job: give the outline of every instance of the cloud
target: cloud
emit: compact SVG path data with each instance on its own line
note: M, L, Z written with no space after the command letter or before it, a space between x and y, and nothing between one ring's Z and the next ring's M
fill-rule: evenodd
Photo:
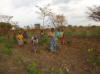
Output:
M14 16L13 20L16 21L20 22L19 23L19 25L24 26L33 24L37 23L41 23L42 25L42 20L37 17L40 15L35 12L38 10L38 9L33 6L37 5L44 6L49 3L51 4L51 8L54 13L60 14L64 14L68 20L69 24L76 24L76 25L80 24L78 25L83 24L81 25L87 24L93 21L88 20L86 12L88 11L87 7L92 7L94 5L98 5L100 4L100 0L3 0L1 1L0 2L0 14L3 15L9 15Z

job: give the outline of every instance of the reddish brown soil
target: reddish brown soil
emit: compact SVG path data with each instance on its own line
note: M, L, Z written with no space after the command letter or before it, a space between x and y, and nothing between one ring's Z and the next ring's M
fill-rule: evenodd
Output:
M66 43L65 44L64 46L60 46L58 47L56 52L50 52L49 53L48 48L45 44L45 46L40 46L39 48L39 52L36 54L32 52L31 51L31 47L32 47L30 43L26 44L24 47L20 47L17 45L15 45L15 48L13 50L13 55L11 56L10 57L5 55L0 61L0 74L28 74L27 70L26 69L22 69L25 67L21 64L22 65L16 65L16 59L20 58L24 56L24 60L26 64L25 66L28 67L29 65L30 64L34 62L36 65L36 67L46 74L51 74L46 72L51 71L50 68L53 68L55 73L50 73L53 74L60 74L59 72L59 68L64 68L64 67L67 69L64 69L64 73L62 74L100 74L100 67L98 66L93 66L91 61L89 61L89 55L87 50L90 48L92 48L96 50L98 53L100 50L99 51L100 47L100 39L99 39L100 37L89 37L84 39L80 39L76 37L66 37L65 42L68 40L70 40L73 42L70 45ZM48 70L47 71L47 66L50 69Z

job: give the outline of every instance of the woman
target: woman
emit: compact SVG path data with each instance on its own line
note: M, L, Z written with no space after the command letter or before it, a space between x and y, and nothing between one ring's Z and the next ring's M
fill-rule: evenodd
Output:
M18 36L17 37L19 46L23 46L23 35L19 32Z

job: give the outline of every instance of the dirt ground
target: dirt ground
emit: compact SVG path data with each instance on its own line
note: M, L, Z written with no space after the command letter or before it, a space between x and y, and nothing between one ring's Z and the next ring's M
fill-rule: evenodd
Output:
M48 51L48 47L47 45L41 46L39 46L39 52L36 54L31 51L32 47L30 42L25 45L23 46L25 47L20 47L17 45L16 44L14 49L13 47L13 55L11 56L6 56L8 55L3 56L3 57L0 61L0 74L27 74L29 73L25 70L27 69L22 69L24 68L22 64L17 64L16 60L22 57L24 58L25 66L29 67L29 64L34 63L36 64L36 67L46 74L60 74L59 72L59 68L64 68L64 70L63 74L100 74L100 67L98 66L93 66L91 61L89 61L89 57L88 50L90 48L96 49L94 50L99 51L100 47L100 35L98 38L98 36L96 37L90 37L82 39L80 39L76 37L66 37L65 39L65 43L66 41L65 45L61 46L61 45L58 47L56 52L52 52ZM67 45L67 40L71 40L72 41L70 45L68 43ZM47 73L50 71L52 71L52 73Z

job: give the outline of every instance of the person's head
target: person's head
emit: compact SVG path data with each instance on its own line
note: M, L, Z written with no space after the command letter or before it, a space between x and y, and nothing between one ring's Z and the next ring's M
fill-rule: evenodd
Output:
M17 33L20 35L21 33L22 32Z
M39 38L38 37L36 34L34 37L35 40Z
M54 28L51 28L51 32L54 32Z
M44 32L42 29L41 32Z

